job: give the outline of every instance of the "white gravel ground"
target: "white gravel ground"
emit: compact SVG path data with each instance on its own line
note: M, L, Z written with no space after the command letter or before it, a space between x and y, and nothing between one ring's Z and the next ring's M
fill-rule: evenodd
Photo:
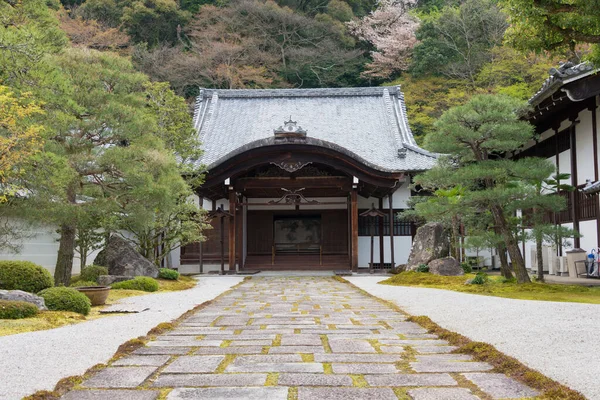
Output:
M446 329L463 334L473 340L492 344L499 350L516 358L530 367L582 393L589 399L600 399L600 380L598 376L600 369L600 305L519 300L474 295L435 289L381 285L377 284L383 277L356 277L344 277L360 288L380 298L393 302L410 314L416 316L425 315Z
M171 321L197 305L212 299L244 279L239 277L208 277L200 279L195 288L179 292L161 293L124 299L123 303L139 304L151 308L141 313L107 317L75 325L67 326L55 329L0 337L0 400L17 400L38 390L52 390L57 382L64 377L82 374L93 365L105 362L110 359L120 345L128 340L144 335L158 323Z

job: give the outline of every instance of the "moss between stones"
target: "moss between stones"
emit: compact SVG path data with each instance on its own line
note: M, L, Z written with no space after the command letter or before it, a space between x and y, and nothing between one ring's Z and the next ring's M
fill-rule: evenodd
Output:
M354 387L363 388L364 388L369 386L363 375L359 374L350 374L350 378L352 379L353 385Z
M277 386L279 378L279 373L268 373L265 384L265 386Z
M296 387L290 387L288 391L288 396L287 400L298 400L298 388Z
M350 282L335 275L332 279L347 284L367 296L376 300L402 314L408 316L407 321L417 323L431 333L437 335L440 339L447 340L451 345L459 347L454 353L470 354L477 361L487 362L494 367L494 371L507 375L535 389L540 390L543 394L537 398L552 400L586 400L582 394L559 383L526 366L514 358L501 353L490 344L472 341L463 335L444 329L425 316L411 316L394 304L388 301L379 298L359 288Z
M432 333L447 341L452 345L459 347L454 353L470 354L475 360L486 362L494 367L494 371L505 374L533 388L540 390L544 393L540 398L556 400L560 399L569 400L584 400L585 398L582 394L561 384L526 366L514 358L501 353L490 344L479 342L474 342L464 336L457 333L446 330L435 323L429 318L425 316L420 316L416 317L410 317L406 320L417 323Z

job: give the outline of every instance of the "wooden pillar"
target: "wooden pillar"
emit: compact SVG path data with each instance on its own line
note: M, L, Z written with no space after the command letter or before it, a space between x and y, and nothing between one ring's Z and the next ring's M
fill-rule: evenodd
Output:
M577 159L576 132L576 120L577 116L571 117L571 125L569 129L570 139L571 176L571 185L576 189L571 193L572 197L572 201L573 229L578 232L580 231L579 216L579 197L577 188L578 182ZM574 240L574 248L580 248L580 238L576 237Z
M393 199L393 193L394 192L390 193L388 197L389 213L390 235L390 240L391 268L395 268L394 245L394 222Z
M231 186L229 189L229 213L233 215L230 217L229 230L229 244L228 248L229 252L229 270L232 271L236 269L236 205L236 197L235 192Z
M240 205L239 209L235 211L236 221L237 221L236 226L236 230L237 230L236 234L237 256L238 261L237 266L237 271L244 269L243 268L243 244L244 238L243 231L244 225L243 216L244 206Z
M204 242L200 241L198 242L199 248L199 273L202 274L203 272L203 243ZM198 195L199 197L199 209L201 210L203 207L204 200L202 196Z
M358 268L358 214L357 193L357 189L352 189L351 194L351 231L352 253L351 261L352 271L357 272Z
M382 268L383 270L384 258L384 218L380 217L379 219L378 217L379 233L379 240L380 268ZM379 198L379 210L383 212L383 198Z

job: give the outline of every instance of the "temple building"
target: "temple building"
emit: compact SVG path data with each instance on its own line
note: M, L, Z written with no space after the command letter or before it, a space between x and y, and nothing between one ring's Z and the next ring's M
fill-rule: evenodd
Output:
M417 145L409 127L403 96L399 86L360 88L233 90L202 89L197 99L194 120L204 151L201 163L207 168L205 183L197 190L199 206L211 212L213 229L206 231L207 240L201 244L194 243L181 248L174 261L183 272L210 272L221 268L221 234L223 239L225 269L229 271L278 270L286 269L341 270L364 268L383 268L407 262L416 228L409 222L396 218L396 214L407 208L407 200L411 197L410 182L414 174L431 168L436 162L436 155L422 149ZM380 211L369 216L360 215L372 208ZM373 261L371 265L371 241L373 241Z

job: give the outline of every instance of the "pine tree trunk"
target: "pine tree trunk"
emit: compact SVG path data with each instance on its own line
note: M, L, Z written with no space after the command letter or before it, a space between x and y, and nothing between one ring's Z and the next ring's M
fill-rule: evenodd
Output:
M543 253L542 242L542 235L538 233L536 233L536 247L537 269L537 280L540 282L544 282L543 267L543 258L542 251Z
M496 226L504 241L509 255L510 256L514 272L518 283L527 283L531 282L528 274L525 265L518 243L510 229L504 215L504 211L498 206L492 206L491 210Z
M70 283L73 263L75 244L75 237L76 229L74 226L67 224L63 224L60 229L61 234L57 260L54 276L55 286L61 285L68 286Z
M508 259L506 255L506 248L504 244L505 243L502 243L498 244L497 249L498 255L500 259L500 264L501 274L504 278L508 279L512 279L513 275L511 270L508 264Z
M69 286L71 278L76 240L76 227L74 223L66 223L61 225L60 230L61 237L60 237L58 254L57 259L54 276L55 286L62 285ZM67 189L67 201L72 204L75 204L76 198L75 188L72 186Z

